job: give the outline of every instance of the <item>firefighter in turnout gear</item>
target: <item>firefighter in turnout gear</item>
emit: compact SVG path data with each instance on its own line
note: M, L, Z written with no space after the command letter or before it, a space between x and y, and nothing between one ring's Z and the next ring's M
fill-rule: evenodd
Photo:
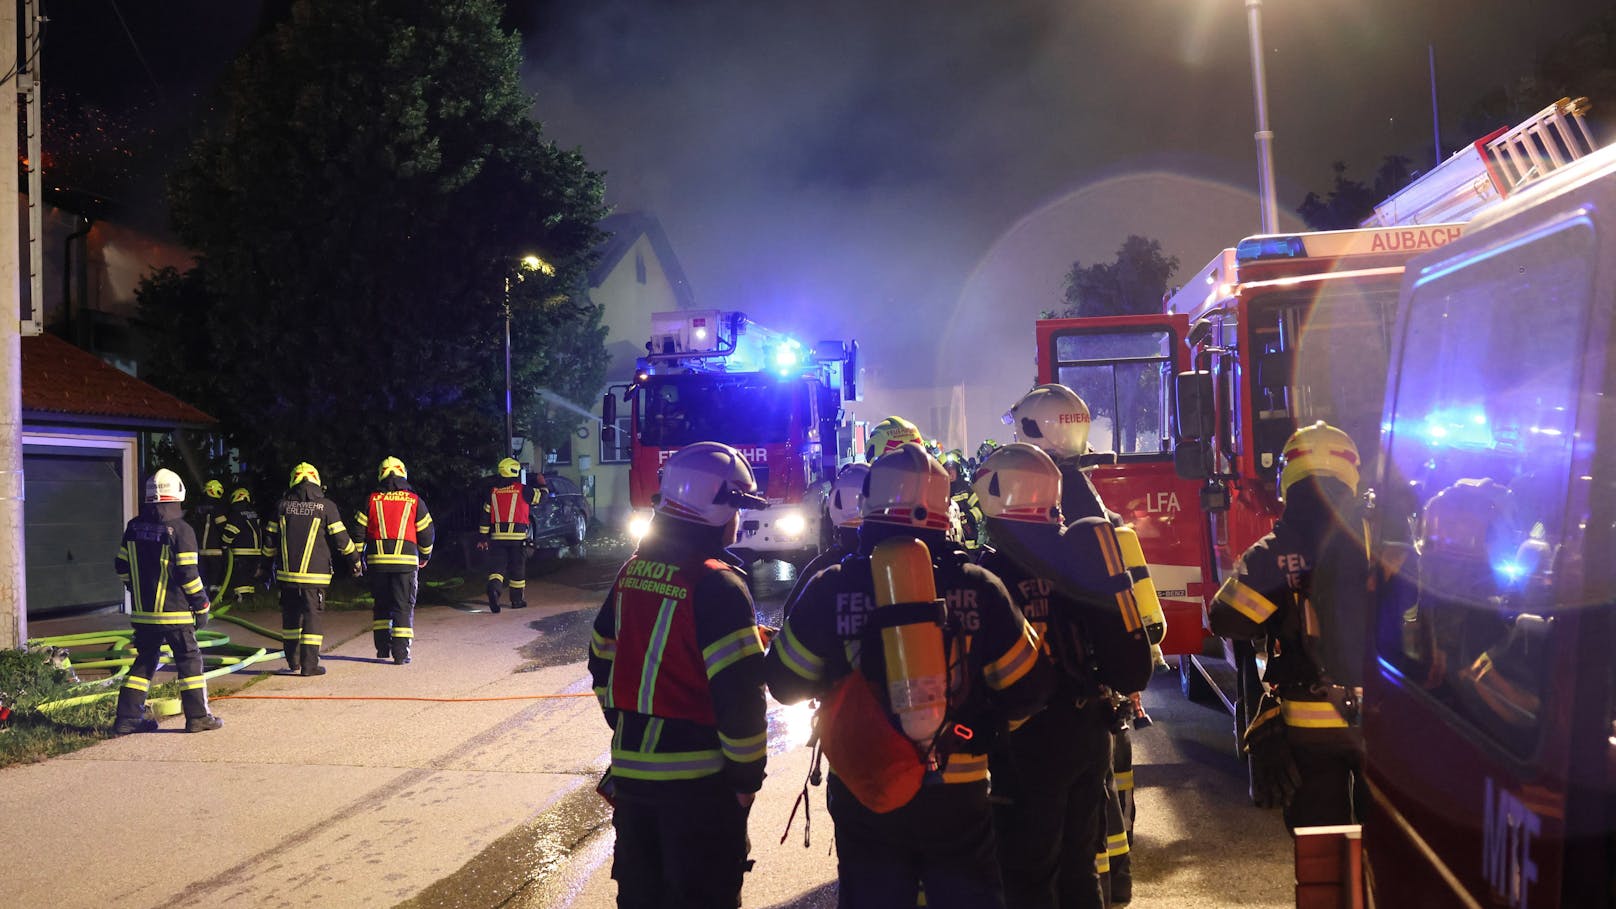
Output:
M996 548L985 548L979 564L1000 577L1038 635L1040 646L1055 668L1055 692L1046 708L1003 738L992 755L991 768L998 850L1009 907L1104 907L1097 857L1106 836L1107 774L1112 762L1113 691L1143 688L1151 674L1149 645L1113 527L1101 517L1084 518L1063 529L1059 507L1062 477L1052 458L1034 446L1018 442L996 450L978 469L974 485ZM1102 850L1127 849L1126 837Z
M230 504L220 541L227 555L226 577L221 594L233 594L238 602L253 591L264 580L265 560L263 554L262 523L249 490L244 487L238 487L232 491Z
M521 481L522 465L514 458L506 457L497 466L498 480L490 490L482 508L484 516L479 531L483 538L477 548L488 550L492 568L487 581L486 594L491 613L501 612L500 597L508 589L511 609L525 608L526 564L531 510L539 505L547 491L542 475L536 475L537 482L530 486Z
M1053 679L1032 630L997 577L974 564L948 539L948 480L941 466L917 444L906 444L871 465L857 552L811 579L771 645L765 667L771 693L784 704L822 698L817 724L832 771L826 797L836 829L840 907L913 907L922 886L931 909L1003 907L987 784L988 754L999 731L1034 714L1046 701ZM913 573L913 564L888 557L918 550L922 597L935 591L933 603L892 597L896 579ZM869 783L889 778L907 783L900 796ZM938 653L909 649L934 634ZM936 679L906 667L936 665ZM880 754L876 767L859 754ZM937 711L929 717L918 709L927 705Z
M404 462L395 457L385 457L378 469L378 489L370 495L366 509L356 516L356 541L361 547L374 600L372 629L377 658L401 665L411 662L411 648L414 636L413 619L418 587L418 572L431 558L435 534L432 518L424 500L410 487Z
M204 485L204 502L197 512L197 533L200 544L200 569L208 596L212 599L217 598L225 582L227 570L227 552L221 540L227 519L227 509L222 482L216 479L209 479Z
M1038 385L1013 406L1007 417L1018 440L1044 450L1055 462L1061 473L1061 511L1068 525L1087 518L1103 518L1119 529L1124 524L1121 516L1107 507L1083 467L1083 457L1090 453L1089 436L1092 423L1090 409L1078 394L1062 384ZM1131 894L1131 855L1127 844L1131 839L1133 812L1124 808L1122 792L1126 791L1130 806L1132 796L1131 733L1135 714L1130 691L1113 691L1118 722L1114 725L1113 768L1106 784L1112 804L1107 807L1107 848L1096 860L1107 869L1103 884L1113 902L1127 902ZM1136 581L1148 581L1148 570L1142 563L1129 568Z
M912 422L897 416L890 416L876 425L870 432L865 461L870 463L908 443L923 444L923 439L918 429Z
M950 499L958 511L960 541L967 551L975 551L981 544L981 531L984 515L970 478L965 472L966 466L963 452L955 448L944 455L942 462L950 482Z
M594 623L588 663L596 695L612 729L611 768L601 790L614 800L615 851L611 875L617 882L619 908L739 906L743 872L748 868L747 815L764 777L767 740L762 643L743 569L725 549L736 540L739 508L766 508L749 466L736 449L703 441L680 449L666 461L651 528L620 572Z
M304 461L293 468L288 491L265 526L263 554L276 559L275 578L280 588L283 642L289 671L307 676L323 675L327 670L318 664L322 642L321 625L326 590L333 574L333 548L356 577L363 572L357 547L349 536L337 505L325 496L318 471L310 464Z
M863 487L869 472L869 465L861 463L853 463L844 466L837 475L827 498L825 519L834 526L834 542L817 555L802 569L783 603L783 615L788 615L809 579L823 569L840 561L857 549L858 529L862 522Z
M1362 817L1361 738L1358 722L1361 673L1357 658L1323 659L1329 653L1362 655L1369 568L1358 492L1359 456L1350 437L1323 422L1297 430L1284 445L1280 482L1284 509L1272 532L1249 547L1236 564L1234 573L1220 588L1208 613L1212 632L1226 638L1263 640L1268 657L1263 676L1265 692L1244 735L1244 746L1251 759L1253 799L1264 807L1282 807L1289 828L1357 823Z
M161 468L146 481L141 512L128 523L114 564L116 572L132 595L133 645L137 653L119 693L113 732L118 735L157 730L157 721L143 717L147 695L165 645L169 648L179 677L180 697L188 733L219 729L223 722L209 712L202 657L193 629L206 623L210 607L198 569L197 541L193 529L181 518L185 487L175 472Z

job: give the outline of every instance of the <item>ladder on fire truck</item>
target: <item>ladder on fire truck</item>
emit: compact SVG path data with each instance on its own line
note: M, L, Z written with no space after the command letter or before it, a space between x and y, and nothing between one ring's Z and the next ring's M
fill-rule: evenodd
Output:
M1367 228L1464 221L1488 205L1505 198L1533 182L1595 150L1597 146L1583 116L1591 105L1586 97L1561 99L1513 128L1502 128L1472 143L1384 201L1361 224Z

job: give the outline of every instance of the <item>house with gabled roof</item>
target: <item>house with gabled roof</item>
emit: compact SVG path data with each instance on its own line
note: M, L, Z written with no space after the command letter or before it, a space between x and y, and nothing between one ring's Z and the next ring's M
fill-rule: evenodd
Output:
M125 592L111 565L125 524L138 511L142 480L154 439L179 429L202 429L217 422L211 416L51 334L22 338L21 361L26 589L29 614L125 603Z
M610 526L622 527L629 514L629 434L632 430L628 408L619 408L615 441L606 442L601 433L602 396L611 388L620 395L632 377L636 359L644 355L653 312L697 308L694 293L661 223L655 216L644 212L625 212L604 218L598 226L609 235L589 276L591 301L603 307L603 324L609 329L605 344L611 357L606 385L592 402L577 402L589 408L596 419L580 424L570 445L550 454L553 459L546 467L577 481L591 499L596 518Z

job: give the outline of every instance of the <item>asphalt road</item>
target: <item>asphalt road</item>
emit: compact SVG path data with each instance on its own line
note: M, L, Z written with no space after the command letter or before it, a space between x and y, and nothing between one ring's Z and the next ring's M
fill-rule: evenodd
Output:
M1247 798L1242 765L1234 755L1231 721L1224 711L1189 702L1179 692L1175 676L1165 675L1144 696L1155 725L1134 733L1138 811L1134 851L1134 908L1293 906L1290 841L1276 812L1253 809ZM608 810L581 772L577 783L527 822L490 845L458 871L430 887L404 905L415 907L499 906L541 909L605 909L614 905L615 888L609 876L612 835ZM769 777L751 816L754 868L742 896L745 906L818 908L835 906L834 858L822 787L808 789L808 822L799 806L786 833L807 770L806 711L771 703ZM526 669L560 671L572 666L582 679L592 608L544 617L530 624L538 636L522 650ZM582 560L562 560L542 571L544 580L604 595L617 568L610 552ZM770 562L755 566L754 592L765 620L775 621L794 574L788 565ZM577 730L555 746L574 753L554 760L604 770L607 733L603 724L596 731Z

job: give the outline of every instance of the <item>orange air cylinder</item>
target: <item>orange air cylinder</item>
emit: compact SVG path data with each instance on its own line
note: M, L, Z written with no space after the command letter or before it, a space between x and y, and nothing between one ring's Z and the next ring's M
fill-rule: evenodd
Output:
M890 707L906 736L918 744L929 745L944 722L947 705L947 664L941 627L934 621L920 620L881 628ZM912 539L890 539L877 545L871 558L877 607L935 603L937 599L929 549L920 540Z
M1147 638L1152 645L1160 644L1165 634L1165 614L1152 580L1147 573L1141 573L1133 583L1133 592ZM1130 526L1124 526L1115 529L1124 565L1130 571L1147 567L1137 532Z

